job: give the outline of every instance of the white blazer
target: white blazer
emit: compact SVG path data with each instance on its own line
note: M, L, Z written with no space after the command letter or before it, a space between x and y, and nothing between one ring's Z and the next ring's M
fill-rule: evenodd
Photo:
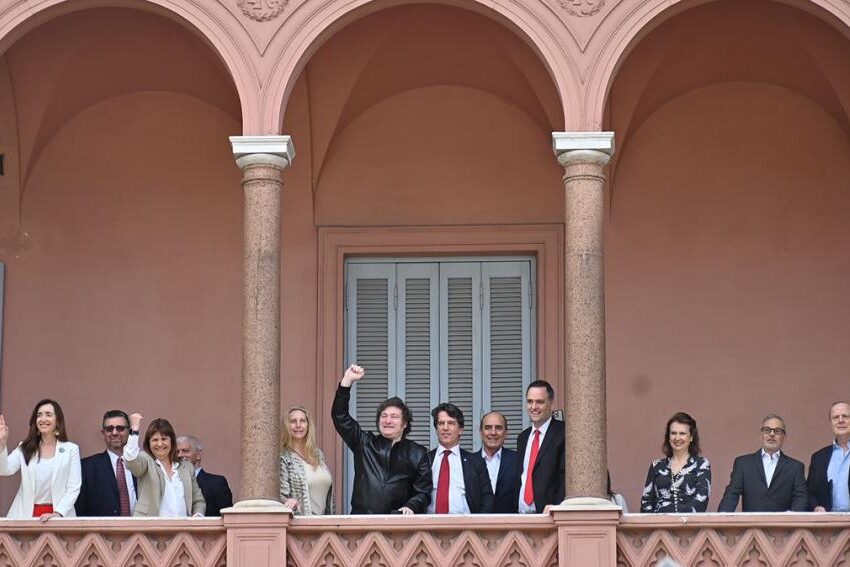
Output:
M51 484L52 505L54 510L66 517L75 516L74 505L80 491L81 479L80 455L78 446L71 442L58 441L56 449ZM10 476L21 470L21 484L7 517L14 519L32 519L36 487L36 475L33 467L37 454L32 457L29 463L25 462L19 445L10 455L5 447L0 452L0 476Z

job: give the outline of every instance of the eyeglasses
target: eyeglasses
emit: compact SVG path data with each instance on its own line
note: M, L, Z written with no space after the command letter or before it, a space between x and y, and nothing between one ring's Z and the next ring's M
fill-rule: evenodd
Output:
M768 435L772 434L779 435L785 435L786 432L785 429L780 427L778 428L762 427L760 430L762 434Z
M123 433L127 428L127 426L119 425L112 425L108 426L103 426L103 431L110 433L117 431L119 433Z

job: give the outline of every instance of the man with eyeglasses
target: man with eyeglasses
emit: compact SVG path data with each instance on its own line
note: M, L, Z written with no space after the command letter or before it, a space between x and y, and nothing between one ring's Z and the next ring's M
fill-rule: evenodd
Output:
M762 447L756 453L739 456L734 462L731 478L718 507L718 512L734 512L741 497L743 512L807 511L807 497L803 463L787 456L781 450L786 437L786 427L783 419L775 414L769 414L763 420L759 430Z
M102 420L101 432L106 447L106 451L81 459L81 489L75 505L77 516L131 516L136 502L136 480L126 468L123 459L123 451L130 433L129 416L122 410L110 410L105 413Z

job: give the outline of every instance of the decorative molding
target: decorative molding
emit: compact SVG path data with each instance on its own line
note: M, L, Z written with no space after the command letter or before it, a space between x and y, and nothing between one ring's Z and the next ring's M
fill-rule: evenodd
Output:
M278 17L283 11L288 4L288 0L238 0L237 4L244 15L253 20L260 22L270 21Z
M230 140L234 156L237 164L243 171L248 167L256 165L268 165L280 169L284 169L290 165L295 156L295 152L291 137L284 135L277 136L230 136Z
M605 0L559 0L559 3L564 10L571 15L575 17L587 17L597 14L605 4Z
M610 156L613 155L615 147L614 142L614 132L606 131L600 132L583 131L579 132L552 132L553 151L557 157L566 152L581 150L593 150L605 153Z

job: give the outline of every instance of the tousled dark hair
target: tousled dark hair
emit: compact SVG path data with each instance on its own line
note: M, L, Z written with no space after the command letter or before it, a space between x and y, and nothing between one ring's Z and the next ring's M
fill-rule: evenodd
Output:
M102 419L102 427L104 426L107 419L118 418L123 418L129 428L130 424L129 417L125 411L114 409L105 412Z
M674 423L680 423L689 427L692 439L688 449L690 456L695 457L699 455L701 451L696 420L688 414L683 412L678 412L671 417L666 424L662 447L662 451L669 459L673 454L673 450L669 440L670 426Z
M410 432L412 428L412 424L413 420L412 415L408 407L400 397L391 397L380 404L377 409L375 421L377 430L380 431L380 416L388 407L396 407L400 409L402 413L402 418L406 425L402 434L402 438L406 437Z
M53 406L56 419L56 427L55 432L57 440L64 442L68 441L63 412L60 405L56 401L49 399L43 399L38 402L33 409L30 417L28 433L21 445L21 451L26 462L29 462L32 457L37 454L39 446L41 442L41 437L36 424L38 409L46 404L50 404Z
M434 428L437 428L438 418L439 412L444 412L451 418L455 419L461 429L464 428L464 418L462 410L454 404L444 402L432 409L431 414L433 421Z
M544 380L535 380L529 384L529 385L526 389L526 396L531 388L545 388L548 396L549 400L554 401L555 395L554 389L548 381Z
M169 421L163 418L157 418L151 422L146 431L143 444L144 450L153 457L153 454L150 447L150 440L154 434L158 433L171 439L171 446L169 456L170 461L173 463L177 461L176 436L175 432Z

